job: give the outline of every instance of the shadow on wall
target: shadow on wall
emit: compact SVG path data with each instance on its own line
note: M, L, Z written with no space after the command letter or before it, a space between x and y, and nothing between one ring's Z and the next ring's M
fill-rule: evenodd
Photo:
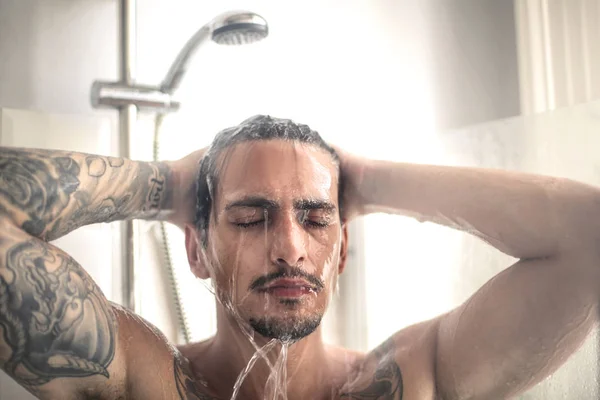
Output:
M441 130L458 128L474 124L520 115L521 111L520 105L516 27L513 1L478 0L462 1L443 1L429 0L430 10L428 17L431 43L428 45L431 50L435 109L437 124L436 128Z
M34 76L35 61L36 53L33 51L36 37L40 32L36 30L35 16L28 1L21 2L1 0L0 5L0 61L0 106L18 108L31 107L34 102L36 80Z

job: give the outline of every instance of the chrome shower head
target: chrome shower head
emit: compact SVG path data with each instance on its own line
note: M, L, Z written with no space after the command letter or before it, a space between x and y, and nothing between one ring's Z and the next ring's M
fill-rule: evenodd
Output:
M268 34L268 26L266 20L257 14L249 12L240 12L221 16L220 20L214 23L212 34L212 40L219 44L228 45L238 45L247 44L259 41L265 38Z
M168 94L173 94L178 87L189 66L191 59L201 44L212 38L217 44L234 45L249 44L264 39L268 34L268 25L265 19L256 13L245 11L229 11L221 14L205 25L192 36L184 46L171 66L160 87L161 91Z

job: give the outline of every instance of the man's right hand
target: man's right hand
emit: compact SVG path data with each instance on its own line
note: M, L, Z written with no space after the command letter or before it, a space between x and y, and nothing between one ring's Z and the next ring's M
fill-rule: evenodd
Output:
M183 229L186 224L193 224L195 219L196 199L196 181L198 174L200 163L208 148L205 148L195 151L180 159L169 163L172 169L173 185L173 213L167 217L167 221Z

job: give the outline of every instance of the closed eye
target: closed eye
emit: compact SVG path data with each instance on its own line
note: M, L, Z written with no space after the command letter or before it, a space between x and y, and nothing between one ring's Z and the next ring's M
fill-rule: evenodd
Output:
M319 221L309 220L305 220L304 223L305 224L311 227L320 228L324 228L329 226L330 225L329 221Z
M248 228L259 225L260 224L264 224L265 221L263 220L259 220L255 221L248 222L240 223L242 222L236 223L234 224L237 226L243 228Z
M316 209L318 210L301 210L298 215L299 222L310 227L319 228L323 228L327 227L331 224L332 220L332 214L330 210Z
M304 224L314 228L324 228L329 226L330 225L329 221L320 221L306 220L302 222L304 223ZM245 222L241 222L235 223L235 225L241 228L245 229L264 224L265 220L259 220L257 221Z

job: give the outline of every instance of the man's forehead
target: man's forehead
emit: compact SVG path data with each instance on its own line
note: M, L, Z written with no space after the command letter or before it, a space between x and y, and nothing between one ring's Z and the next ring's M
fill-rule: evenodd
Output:
M254 140L242 141L232 145L223 152L220 157L223 164L256 161L261 161L273 159L282 158L297 160L314 160L335 167L335 164L332 155L326 150L316 144L290 140L276 139L268 140Z
M267 198L275 198L282 195L306 198L330 198L333 191L337 193L337 167L329 153L313 145L306 145L272 140L274 141L258 141L238 144L223 156L219 173L219 188L220 194L233 201L233 197L260 196Z

